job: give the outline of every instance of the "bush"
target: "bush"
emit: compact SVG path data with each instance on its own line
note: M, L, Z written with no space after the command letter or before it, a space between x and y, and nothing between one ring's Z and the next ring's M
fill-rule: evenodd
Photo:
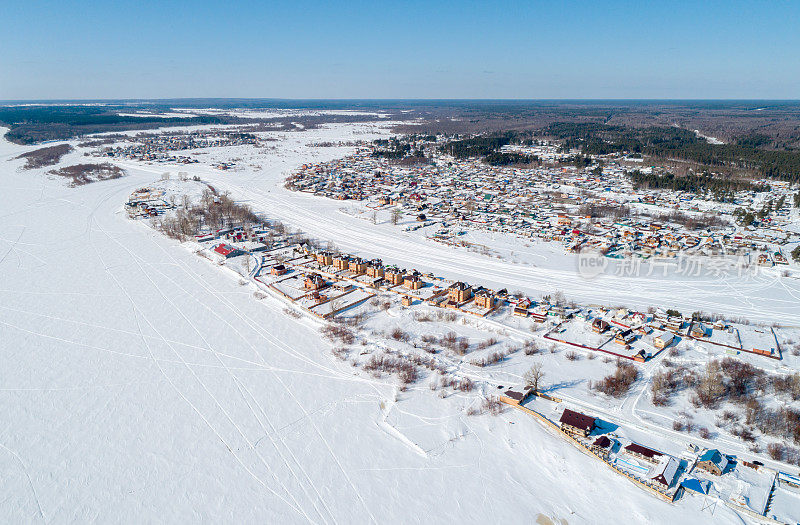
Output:
M633 364L624 362L618 359L614 373L595 383L593 388L607 395L615 397L621 397L627 393L632 385L639 378L639 371Z

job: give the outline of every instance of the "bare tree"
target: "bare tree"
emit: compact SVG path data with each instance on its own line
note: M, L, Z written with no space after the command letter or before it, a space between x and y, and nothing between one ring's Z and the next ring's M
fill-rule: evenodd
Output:
M523 377L526 383L526 388L531 388L534 392L538 392L540 385L545 374L542 368L542 363L535 363L524 375Z
M398 209L400 208L395 208L391 213L391 222L393 225L397 225L399 221L403 214L402 210Z

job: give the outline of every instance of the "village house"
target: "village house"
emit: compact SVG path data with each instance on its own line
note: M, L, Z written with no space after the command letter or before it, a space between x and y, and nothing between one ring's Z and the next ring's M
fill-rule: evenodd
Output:
M403 283L406 287L412 290L416 290L422 288L424 284L419 273L415 272L415 273L405 276Z
M656 466L651 472L652 476L650 477L651 481L663 490L669 489L675 478L680 464L678 460L672 456L664 455Z
M654 345L656 349L662 350L670 345L674 339L674 335L669 332L664 332L654 338Z
M468 285L462 282L457 282L448 289L448 300L452 303L456 304L460 304L468 300L472 297L472 288Z
M274 266L273 266L271 270L271 274L275 276L279 276L283 275L287 273L287 268L282 264L278 264Z
M587 437L595 427L596 422L594 418L569 409L565 409L559 421L560 422L562 431L575 436Z
M488 290L481 290L475 294L475 303L478 307L492 309L495 307L496 299L494 295Z
M530 308L531 303L530 299L524 298L518 301L515 305L513 310L513 314L518 316L527 317L529 313L528 309Z
M390 284L395 285L399 285L403 283L405 275L405 272L396 268L387 268L384 273L384 277Z
M592 321L592 328L593 332L598 333L602 333L609 329L609 323L602 319L598 317Z
M241 255L245 252L235 247L228 244L222 243L214 246L213 251L218 254L226 258L230 258Z
M509 389L503 393L500 397L501 400L509 404L514 405L520 405L532 394L532 389L517 390L513 389Z
M709 449L702 454L698 459L696 467L718 476L722 474L728 466L729 462L726 456L722 454L716 449Z
M350 259L346 256L341 255L333 258L333 265L336 270L347 270L349 267Z
M624 448L625 452L636 458L644 460L656 464L663 455L663 453L657 451L640 445L635 443L631 443Z
M322 266L331 266L333 263L333 257L331 253L327 252L322 252L316 255L316 262Z
M607 459L615 443L606 435L601 435L591 444L590 449L596 454L600 456L605 459Z
M323 289L326 285L325 281L320 275L316 274L312 274L305 277L304 288L313 291L317 291Z

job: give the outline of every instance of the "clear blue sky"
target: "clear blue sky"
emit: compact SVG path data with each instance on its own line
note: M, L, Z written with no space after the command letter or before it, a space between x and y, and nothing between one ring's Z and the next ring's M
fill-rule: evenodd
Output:
M0 50L0 99L226 97L337 98L800 98L800 2L727 1L723 2L636 1L536 2L323 2L159 1L116 2L20 1L4 0L0 5L0 19L4 28Z

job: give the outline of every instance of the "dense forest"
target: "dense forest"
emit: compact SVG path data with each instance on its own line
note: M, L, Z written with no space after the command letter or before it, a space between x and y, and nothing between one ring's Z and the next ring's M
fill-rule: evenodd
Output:
M684 176L677 176L671 173L657 174L644 174L637 169L628 174L636 188L665 189L698 193L711 192L717 200L725 202L733 199L733 193L740 191L769 191L770 186L755 184L748 180L718 177L706 172Z
M578 148L582 153L599 155L623 152L632 152L662 158L680 159L714 167L726 166L753 170L763 176L782 179L796 182L800 181L800 151L762 149L770 138L757 134L747 135L730 144L711 144L688 130L675 127L657 127L635 128L594 123L573 123L561 122L549 125L541 130L539 134L553 137L561 140L565 149Z
M103 106L0 106L0 123L11 128L5 137L10 141L21 144L31 144L46 141L70 139L84 134L104 132L154 128L165 125L189 125L238 123L240 119L224 116L192 116L184 118L147 117L119 115L115 112L126 108Z

